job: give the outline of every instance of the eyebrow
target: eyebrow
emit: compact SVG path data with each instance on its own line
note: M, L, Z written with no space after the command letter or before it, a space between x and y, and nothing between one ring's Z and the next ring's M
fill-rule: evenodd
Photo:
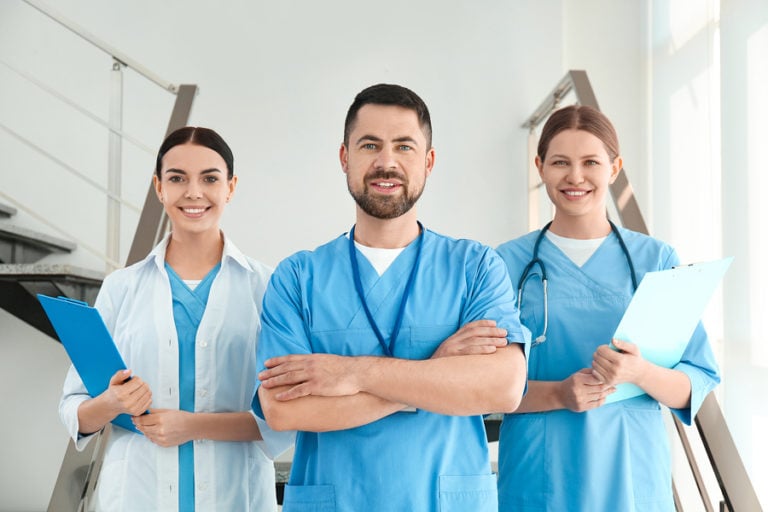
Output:
M408 142L415 146L418 146L418 141L413 138L409 136L403 136L392 139L392 142L399 143ZM384 142L382 138L372 135L364 135L357 139L356 144L359 144L364 141L380 142Z
M170 168L166 170L165 169L165 173L170 173L186 175L187 173L185 170L181 169L174 168ZM201 174L222 173L222 171L217 168L212 168L201 171Z
M586 158L593 159L599 159L601 155L595 154L591 154L587 155L583 155L576 158L580 159L584 159ZM547 158L559 158L570 159L570 157L566 155L556 154L554 154Z

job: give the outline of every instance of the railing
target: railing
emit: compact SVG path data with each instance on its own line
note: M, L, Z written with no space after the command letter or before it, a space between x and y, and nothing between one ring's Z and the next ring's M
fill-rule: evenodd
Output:
M717 480L723 499L719 506L720 512L749 512L762 510L757 497L714 394L710 393L705 399L694 420L696 428L708 457L710 466ZM537 170L532 163L536 152L537 128L563 101L570 94L574 94L576 103L600 109L585 70L570 70L524 124L523 128L530 129L528 160L532 167L529 171L529 226L531 230L541 227L540 183ZM624 227L646 234L648 230L626 173L622 170L610 189L620 221ZM703 505L707 512L715 512L687 432L680 420L673 416L674 422ZM673 481L674 498L676 510L682 512L684 508Z
M0 61L1 65L63 104L107 129L109 140L107 187L101 185L77 169L4 124L0 124L0 130L55 165L106 196L107 200L107 219L106 247L103 252L75 236L49 219L36 213L35 209L16 200L10 194L2 193L3 200L69 238L105 262L108 270L121 266L119 241L121 208L125 207L141 213L127 260L129 264L143 258L163 235L166 228L166 220L149 179L148 190L142 209L121 197L123 141L127 141L144 153L154 156L155 150L123 131L123 71L128 68L176 97L165 134L187 124L197 89L196 85L176 85L163 79L126 55L102 41L38 0L20 0L111 57L110 58L110 94L109 117L105 120L41 81L9 64ZM73 441L69 443L48 507L49 511L79 512L89 509L89 501L95 487L109 430L108 426L83 452L76 452Z

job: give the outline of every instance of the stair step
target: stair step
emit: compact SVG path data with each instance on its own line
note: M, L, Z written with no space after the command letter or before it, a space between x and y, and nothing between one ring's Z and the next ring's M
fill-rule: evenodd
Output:
M75 243L31 230L10 224L0 224L0 263L32 263L51 253L70 253L77 248Z
M13 216L17 213L16 209L12 207L2 203L0 203L0 218L8 218Z
M4 309L35 328L57 340L59 340L36 296L39 293L51 296L64 296L84 301L93 305L104 277L102 273L65 264L0 264L0 308Z

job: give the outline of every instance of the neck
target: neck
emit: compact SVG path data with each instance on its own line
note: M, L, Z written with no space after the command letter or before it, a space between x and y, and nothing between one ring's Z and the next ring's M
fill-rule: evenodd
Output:
M415 209L411 210L405 214L394 219L379 219L370 216L358 208L355 230L355 241L365 246L376 248L400 248L405 247L418 237L419 231Z
M167 263L171 266L182 279L202 279L216 265L221 261L224 241L221 233L217 230L216 232L196 233L180 233L172 232L166 252L165 258Z
M611 228L607 218L604 213L597 216L571 216L559 215L556 213L549 230L557 235L568 238L585 240L605 237L611 232Z

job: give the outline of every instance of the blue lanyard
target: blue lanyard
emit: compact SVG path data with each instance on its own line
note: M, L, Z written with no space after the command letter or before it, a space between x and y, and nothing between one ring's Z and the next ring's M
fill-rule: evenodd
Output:
M418 245L416 258L402 298L398 313L389 343L387 343L376 322L371 312L367 303L362 285L358 263L354 238L354 225L350 231L349 238L350 257L355 285L359 297L361 301L368 319L369 323L373 329L384 352L389 357L393 357L393 347L400 330L404 315L405 306L412 289L419 264L421 255L424 235L424 229L420 222L418 222L420 233L417 241Z

